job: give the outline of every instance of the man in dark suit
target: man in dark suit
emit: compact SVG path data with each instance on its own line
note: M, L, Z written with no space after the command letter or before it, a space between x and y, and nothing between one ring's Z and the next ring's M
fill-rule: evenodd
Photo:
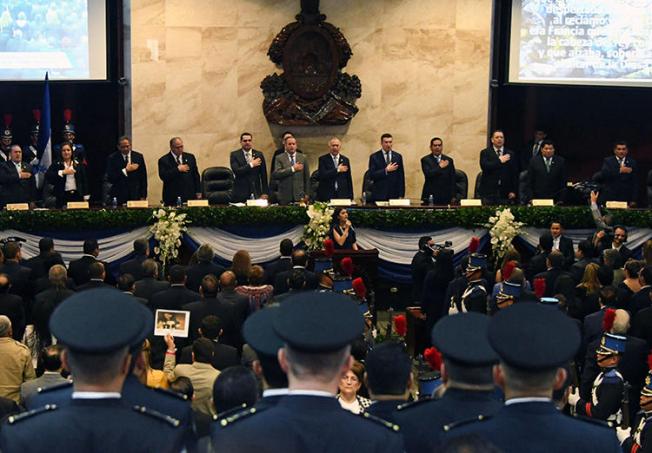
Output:
M199 336L211 340L214 350L214 352L211 363L213 367L219 370L223 370L231 366L236 366L240 364L239 354L237 349L231 346L218 342L223 333L222 322L217 316L211 315L207 315L201 321L201 325L198 332ZM181 350L181 354L178 363L192 364L192 345L188 345Z
M433 255L433 249L431 248L434 244L434 242L430 236L424 236L419 239L418 245L419 249L413 258L411 263L412 285L412 300L418 304L420 304L422 297L423 286L426 275L430 270L434 269L436 260Z
M240 137L241 149L232 151L230 155L230 165L235 177L233 192L233 202L243 202L248 199L253 195L257 199L269 193L267 178L267 173L265 159L263 153L252 148L252 134L245 132Z
M640 290L633 295L629 303L628 309L633 317L634 318L639 311L651 306L652 302L650 298L652 291L652 266L643 266L639 272L639 282L641 286Z
M120 264L119 270L121 275L124 274L131 274L135 280L140 280L142 277L142 263L148 258L149 252L149 242L145 239L136 239L133 244L134 258L131 259Z
M373 201L386 201L390 199L394 199L403 198L405 194L405 184L404 167L402 157L399 153L393 150L393 139L392 135L388 133L384 133L381 137L381 149L373 153L369 158L368 173L370 178L374 182L372 195Z
M274 287L274 294L278 295L286 292L289 290L287 282L293 271L298 270L304 273L305 289L311 290L317 288L319 282L315 273L306 269L308 255L302 250L295 250L292 254L292 268L286 271L278 273L275 278Z
M6 274L0 274L0 315L4 315L8 317L11 322L13 335L12 338L17 341L21 341L24 333L26 324L25 309L23 302L20 296L9 293L10 283L9 279Z
M528 189L532 199L552 199L556 202L563 202L566 182L566 171L565 160L560 156L555 155L554 145L551 141L545 140L542 144L540 154L531 159L528 168Z
M224 343L234 347L238 347L241 325L236 322L235 308L223 298L218 298L218 279L213 275L209 274L204 277L201 282L200 291L201 300L190 303L183 306L183 310L190 311L189 341L193 341L199 338L199 331L202 321L206 316L213 315L218 317L222 322L222 328L224 332L223 339Z
M530 261L527 271L527 278L532 282L535 275L546 271L547 267L546 261L549 254L552 250L553 242L551 234L547 232L539 236L539 241L537 249L537 253Z
M537 129L534 133L533 139L528 142L523 149L519 154L519 171L524 171L528 169L530 161L535 157L539 155L542 147L542 143L547 137L547 133L541 129Z
M19 296L25 301L30 301L33 294L31 269L20 264L22 257L21 247L19 242L15 241L8 241L4 246L4 252L5 262L0 265L0 273L6 274L9 279L11 286L9 290L10 294L15 294Z
M214 256L214 252L211 246L207 244L202 244L195 253L195 257L197 258L197 263L188 267L186 271L187 278L186 283L186 287L192 291L198 291L202 280L206 275L211 274L218 278L225 270L225 268L213 262Z
M0 165L0 183L2 195L0 199L2 206L11 203L33 203L36 198L36 184L32 172L32 167L28 164L22 162L22 148L18 145L11 145L10 159Z
M130 273L121 274L118 278L116 286L118 290L132 297L144 306L148 306L148 300L134 295L135 287L135 279Z
M482 175L480 191L481 197L489 204L500 204L509 202L513 202L517 199L516 195L517 191L519 174L518 167L513 151L509 150L504 147L505 140L504 133L500 130L495 130L491 136L491 146L485 149L480 152L480 166L482 171Z
M237 328L237 334L236 341L238 342L235 346L240 350L243 343L241 332L241 327L249 313L249 300L248 296L243 295L235 291L237 284L237 279L235 274L231 271L226 270L219 278L220 291L217 296L217 299L233 307L233 311Z
M33 257L26 261L24 264L32 270L31 277L34 281L47 275L50 267L55 264L59 264L64 265L64 262L60 254L54 250L54 243L52 239L47 237L44 237L39 240L39 255Z
M201 199L202 193L199 174L195 156L189 153L184 153L184 145L182 139L178 137L173 137L170 141L170 151L159 159L158 164L159 177L163 182L163 204L171 206L175 206L179 197L183 203L192 199Z
M276 275L282 272L290 270L292 267L292 254L294 246L291 240L286 238L280 242L280 256L278 260L270 264L265 268L265 272L268 284L274 284Z
M627 235L628 235L626 227L622 225L616 225L613 229L613 234L609 234L604 231L599 231L596 235L600 256L603 257L605 250L612 249L617 250L622 260L619 264L621 268L626 263L628 259L632 257L633 253L625 244L627 241Z
M91 264L97 261L97 257L99 254L99 246L96 239L88 239L84 241L83 248L83 256L76 260L71 261L69 264L68 274L74 281L77 286L87 283L90 279L89 268ZM106 282L111 285L115 284L115 280L111 274L107 272L106 277ZM102 262L105 272L108 267L106 262Z
M575 256L578 260L570 267L570 272L575 282L579 284L584 274L586 267L589 263L596 263L595 257L595 250L590 240L583 240L578 243L578 247Z
M552 250L559 250L564 256L563 270L568 270L574 261L575 253L572 239L563 235L563 227L560 221L556 220L550 223L550 233L553 239L553 243Z
M570 277L563 269L564 257L561 252L556 249L549 253L546 260L547 270L535 275L532 283L538 278L544 278L546 285L544 296L547 297L552 297L556 294L555 286L559 278L563 275Z
M147 200L147 170L143 155L138 152L133 150L130 138L126 136L119 137L117 146L118 150L110 155L107 160L106 176L111 185L110 196L116 198L119 205L123 205L130 200Z
M53 265L48 272L48 280L49 286L43 291L38 293L34 298L34 302L32 312L32 320L42 345L51 344L51 336L49 328L49 320L53 311L61 302L75 292L66 287L68 281L66 268L62 265Z
M275 169L272 174L272 178L278 185L277 196L279 204L286 205L295 202L302 201L309 192L310 182L309 184L310 173L307 161L305 155L297 152L297 142L295 138L290 136L285 139L285 144L286 152L275 157Z
M626 142L620 141L615 144L613 151L614 155L604 159L600 173L603 181L603 188L600 194L600 198L601 202L612 201L627 201L631 208L636 205L639 187L638 182L638 166L635 160L628 156L628 147Z
M152 306L152 299L155 294L168 288L169 288L169 282L158 280L159 272L159 267L157 262L152 259L148 259L143 262L143 279L136 281L135 286L134 295L137 297L141 297L147 300L149 306Z
M172 265L169 270L170 287L155 294L157 295L151 299L151 309L154 311L158 309L175 310L180 310L182 306L188 303L200 300L200 296L197 292L189 290L185 285L186 281L186 272L184 267L180 265Z
M86 291L86 290L103 288L108 289L115 289L114 287L105 283L106 273L104 264L100 261L96 261L89 264L88 269L89 277L89 281L81 285L76 288L76 292Z
M582 342L585 346L600 338L602 334L602 326L605 310L608 308L615 308L617 301L615 288L611 286L607 286L600 289L598 300L600 307L599 311L586 315L583 320L582 332L583 342Z
M434 205L446 205L455 203L455 168L453 159L448 156L443 154L443 140L438 137L433 137L430 142L430 147L431 153L421 158L421 167L425 178L421 198L423 202L428 202L430 196L432 196Z
M353 190L351 172L351 167L349 158L340 153L341 147L341 141L334 137L329 142L329 153L320 156L319 160L317 177L319 181L317 197L319 201L328 201L332 199L353 199Z
M652 307L648 307L637 312L636 316L633 317L631 332L631 335L646 341L648 350L652 348Z

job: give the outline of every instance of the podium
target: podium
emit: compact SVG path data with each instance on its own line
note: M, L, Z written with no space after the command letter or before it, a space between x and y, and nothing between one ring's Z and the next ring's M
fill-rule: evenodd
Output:
M366 280L372 286L367 288L368 291L374 291L376 286L378 275L378 259L379 253L377 249L369 250L335 250L332 259L334 270L339 271L339 265L342 259L347 256L351 258L355 269L360 271L359 273L364 275ZM308 265L308 270L314 270L315 266L315 261L322 259L327 259L323 251L310 252L310 257Z

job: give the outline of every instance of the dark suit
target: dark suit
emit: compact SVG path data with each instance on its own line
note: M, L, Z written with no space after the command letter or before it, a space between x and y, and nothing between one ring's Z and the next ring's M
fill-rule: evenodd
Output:
M302 163L304 166L302 171L293 171L290 159L288 153L282 153L275 158L275 169L272 175L272 179L278 183L277 197L279 204L284 205L302 200L305 195L309 193L310 182L309 184L310 173L307 161L304 154L296 152L295 157L296 163Z
M193 341L198 338L198 333L197 329L201 326L201 322L204 317L210 315L217 316L222 322L222 328L224 332L222 338L224 343L237 348L239 344L240 331L241 325L236 322L235 307L221 298L211 298L205 297L204 299L184 305L182 309L190 311L189 341Z
M292 274L295 269L292 266L289 270L276 274L275 280L273 285L274 287L274 294L281 294L286 292L289 290L288 281ZM305 289L310 290L317 289L319 283L318 280L317 275L313 272L303 268L305 283L306 281Z
M34 302L32 312L32 319L36 332L39 336L40 340L45 344L50 344L50 339L49 320L51 315L54 310L61 302L74 293L72 290L65 288L51 287L37 294L34 298Z
M332 153L328 153L319 157L318 165L318 172L317 176L319 183L317 197L318 201L328 201L331 199L353 199L353 189L351 173L351 166L349 158L341 154L338 154L338 165L344 165L348 167L347 172L338 172L334 162Z
M11 284L9 291L11 294L15 294L23 298L25 301L30 300L33 293L31 271L29 267L22 266L17 262L12 260L0 265L0 274L6 274L8 277Z
M485 149L480 152L480 165L482 172L482 177L480 190L480 194L483 200L493 204L503 202L508 199L508 193L517 193L519 173L517 161L513 151L503 148L503 154L507 154L511 156L510 160L502 164L493 146Z
M441 153L440 160L449 162L446 168L441 168L435 156L431 153L421 158L421 167L425 179L422 191L421 198L425 203L431 194L435 205L448 205L455 196L455 169L453 159Z
M620 174L620 165L615 156L611 156L604 159L600 173L603 181L603 187L600 196L601 201L621 201L632 202L637 200L639 187L638 184L638 166L635 160L628 156L625 159L625 166L632 168L632 172L627 174Z
M518 452L543 453L561 452L590 453L600 452L621 453L620 446L614 431L606 426L600 426L593 422L575 419L563 414L550 402L524 402L505 406L491 418L471 423L461 424L451 430L444 436L445 440L475 435L484 440L486 444L497 447L499 451L506 453Z
M435 399L415 402L401 407L395 414L395 419L401 428L405 442L406 452L411 453L434 451L441 446L441 438L444 433L443 427L454 422L476 418L480 415L489 416L494 414L502 408L502 402L496 398L494 392L482 391L467 391L454 388L449 388L440 399Z
M26 322L25 313L25 309L22 298L16 295L4 292L0 294L0 315L5 315L10 319L13 333L12 338L17 341L22 341L23 334L25 329Z
M532 285L537 278L544 278L546 285L544 297L553 297L556 293L556 289L555 287L558 280L561 276L566 276L571 279L570 274L569 274L561 269L556 268L552 268L546 271L535 275L532 283Z
M583 339L582 344L587 345L591 343L595 340L601 337L602 333L602 323L605 311L602 309L598 311L585 316L583 321L582 334Z
M142 279L142 275L143 271L142 264L148 257L145 255L137 255L130 260L121 263L119 269L120 275L129 274L133 277L135 281Z
M405 184L404 167L402 157L399 153L393 150L391 152L391 162L398 164L398 169L391 173L386 172L387 163L385 157L385 152L381 149L370 155L368 168L369 176L374 182L372 194L373 201L385 201L404 197L405 193Z
M292 261L290 256L281 256L278 260L268 265L265 269L266 279L267 277L267 283L274 285L275 281L276 275L282 272L290 270L292 267Z
M650 294L652 291L652 287L648 286L643 287L636 293L631 297L628 308L632 317L636 316L638 312L651 306L652 302L650 298Z
M152 306L152 297L157 293L164 290L169 288L169 283L165 281L160 281L155 279L151 277L147 277L142 279L135 282L134 296L143 298L147 300L150 307Z
M431 253L427 253L420 250L415 254L411 263L412 287L412 300L419 302L421 301L424 282L427 272L435 268L435 261Z
M68 274L74 281L77 286L87 283L90 279L89 272L89 266L97 260L94 256L88 255L83 255L80 259L74 260L69 263Z
M182 163L189 165L189 172L181 173L178 169L179 164L170 151L158 160L158 170L160 179L163 181L163 201L166 206L175 205L179 196L183 202L190 200L196 199L196 194L202 192L200 182L200 178L196 161L195 156L185 152L181 154Z
M563 254L564 258L564 264L563 266L564 270L569 270L574 261L575 257L575 252L573 243L572 239L569 238L563 235L559 236L559 245L558 250ZM554 244L553 247L554 250Z
M588 264L597 262L593 259L584 258L571 265L570 272L575 282L578 283L580 282L584 274L584 272Z
M200 300L200 295L196 292L189 290L183 285L178 285L176 284L156 293L154 297L151 298L148 305L154 311L158 309L175 310L180 310L182 306L188 303Z
M211 274L219 279L220 275L225 271L225 268L212 262L200 262L187 268L186 273L187 276L186 287L193 291L198 291L202 280L205 276Z
M112 289L118 291L115 287L110 285L99 279L92 279L87 282L81 285L76 288L76 292L80 292L93 289Z
M261 158L261 164L257 167L251 167L246 161L243 149L239 149L231 152L230 157L230 165L235 177L233 192L233 202L242 202L249 198L252 193L256 198L260 198L260 195L269 193L267 178L266 162L263 153L257 150L251 150L253 161L257 158Z
M233 308L234 319L236 324L236 335L231 339L237 343L234 345L239 351L244 343L241 331L244 323L248 315L249 309L249 300L248 296L240 294L233 289L224 289L217 294L217 299Z
M147 198L148 189L146 164L143 155L133 149L130 153L130 161L134 164L138 164L138 169L131 172L124 170L127 165L124 155L119 150L113 153L107 158L106 177L111 184L110 197L115 197L119 205L125 204L128 200L138 200Z
M31 274L31 278L35 280L47 275L50 267L55 264L65 265L64 261L59 253L54 251L40 254L31 258L25 262L25 266L29 267L32 271Z
M544 156L538 155L530 160L528 171L528 187L532 199L553 199L557 201L563 200L563 193L566 183L566 166L563 157L555 155L550 158L550 169L548 170L546 166Z
M2 207L10 203L28 203L33 202L36 198L36 185L34 176L27 179L20 179L17 169L13 161L7 161L0 164L0 200ZM20 163L23 172L32 173L32 168L29 164Z
M76 188L76 193L74 197L67 198L66 193L65 186L67 175L59 175L58 171L62 171L66 168L62 161L56 161L48 169L45 175L46 180L53 185L53 192L56 198L56 206L59 208L63 207L67 201L82 201L84 197L90 194L89 189L85 166L83 164L73 162L73 169L75 170L74 177Z
M523 171L527 170L531 161L533 157L540 156L540 151L542 140L535 144L535 140L530 140L525 146L522 151L518 153L519 161L519 171Z
M648 349L652 349L652 306L641 310L637 312L636 316L634 316L632 322L631 335L646 341L648 345Z
M214 368L221 371L228 367L240 365L240 361L237 349L231 346L223 344L213 341L214 354L211 363ZM178 363L181 364L192 364L192 344L183 348Z

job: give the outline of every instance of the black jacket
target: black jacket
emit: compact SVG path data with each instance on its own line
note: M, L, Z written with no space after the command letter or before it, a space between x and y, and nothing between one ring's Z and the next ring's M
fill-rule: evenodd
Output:
M625 159L625 166L632 168L632 172L627 174L620 174L620 166L615 156L611 156L604 159L600 173L603 181L603 187L600 196L601 201L624 201L631 202L637 200L638 192L639 188L638 183L638 166L635 160L627 156Z
M240 360L237 349L229 345L221 344L218 342L213 342L214 354L211 364L213 367L221 371L228 367L240 365ZM192 364L192 344L183 348L178 363Z
M391 151L391 162L398 164L398 168L394 172L388 173L386 171L387 164L384 155L384 151L381 149L370 155L368 168L369 176L374 182L372 190L372 201L385 201L391 199L403 198L405 194L405 182L404 165L402 157L397 151Z
M205 276L211 274L219 279L220 275L225 271L225 268L212 262L200 262L187 268L186 273L187 276L186 287L193 291L198 291L202 280Z
M252 159L261 158L261 164L257 167L252 167L247 163L242 149L231 151L230 158L230 166L235 176L232 201L235 202L242 202L248 199L252 193L258 198L263 194L269 194L266 164L263 153L257 150L252 150Z
M27 179L20 179L16 167L12 161L0 162L0 202L3 207L7 204L12 203L28 203L33 202L36 198L36 185L34 176ZM21 162L22 171L32 173L32 166Z
M318 172L317 176L319 183L317 197L318 201L328 201L331 199L353 199L353 187L351 173L351 164L349 158L339 153L339 165L346 165L349 169L345 172L337 172L331 152L319 157L318 166ZM337 182L337 189L334 187Z
M200 182L200 178L196 161L195 156L189 153L182 153L182 163L187 164L191 169L187 172L183 173L178 170L178 163L169 151L158 160L158 170L160 179L163 181L163 188L162 197L165 205L172 206L176 204L178 196L184 202L191 200L196 199L196 194L202 192Z
M480 165L482 173L480 192L482 198L494 202L497 200L507 199L510 192L517 193L519 173L517 160L514 152L503 147L503 154L507 154L511 156L510 160L505 163L501 163L493 147L489 147L480 152Z
M145 161L143 155L136 151L132 150L130 159L133 164L139 164L138 170L130 172L125 175L123 171L127 164L121 152L117 151L111 154L107 159L106 176L111 185L110 196L117 198L118 204L122 205L131 200L146 199L148 191L147 172Z
M168 288L158 292L151 298L148 305L154 311L158 309L177 310L181 310L182 306L188 303L200 300L200 295L196 292L192 291L181 285L171 285Z
M64 195L65 191L66 175L59 175L58 171L62 171L66 168L62 161L56 161L48 169L45 176L46 180L54 187L53 192L56 198L56 206L60 208L65 204L65 200ZM73 162L73 167L75 171L74 178L75 180L77 193L82 197L89 195L89 186L86 173L86 169L84 165L77 162Z
M433 154L429 154L421 158L421 167L425 179L422 191L421 198L423 201L427 201L431 194L435 205L448 205L455 196L455 168L453 159L447 156L442 154L440 159L449 163L447 167L441 168Z
M530 161L528 169L528 183L529 193L532 199L554 199L556 202L562 200L563 193L566 183L566 165L563 157L555 155L551 157L550 171L547 171L543 156L539 154Z

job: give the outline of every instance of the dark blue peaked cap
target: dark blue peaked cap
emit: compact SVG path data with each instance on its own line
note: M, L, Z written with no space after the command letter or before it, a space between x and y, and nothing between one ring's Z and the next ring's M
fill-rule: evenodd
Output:
M336 351L349 344L363 332L364 323L362 315L357 305L350 297L335 293L319 293L315 292L296 295L285 300L280 306L278 315L273 322L274 329L280 338L293 349L305 352L323 353Z
M243 335L247 343L253 349L259 354L276 357L277 352L284 344L283 340L275 333L273 326L273 322L280 309L278 306L268 306L250 315L243 326Z
M446 316L436 323L432 331L432 343L442 354L445 358L462 365L471 366L487 366L498 362L498 356L488 342L488 329L490 318L482 314L469 312Z
M574 322L559 310L552 310L539 304L533 304L528 303L514 305L498 312L490 321L488 333L489 342L504 363L514 368L527 371L543 370L562 366L574 356L580 345L580 332Z
M153 319L151 313L131 296L114 289L93 289L74 294L64 301L55 309L50 320L50 330L58 341L73 351L85 353L108 353L124 347L133 348L139 346L147 335L153 331Z

